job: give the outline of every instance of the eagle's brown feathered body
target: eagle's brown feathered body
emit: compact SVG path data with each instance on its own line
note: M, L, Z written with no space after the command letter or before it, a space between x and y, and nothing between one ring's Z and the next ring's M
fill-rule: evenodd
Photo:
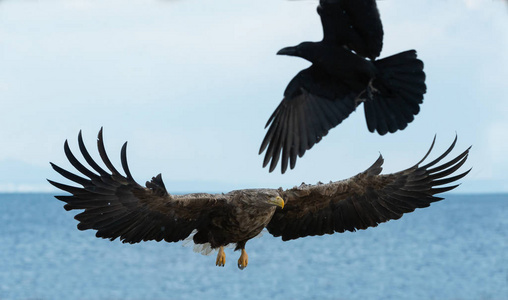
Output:
M182 195L171 195L167 192L160 174L152 178L144 187L135 182L127 165L126 144L122 147L121 162L125 175L120 174L114 167L106 154L101 130L98 137L98 149L103 162L109 171L104 170L91 157L84 144L80 133L78 139L80 152L93 171L86 167L73 155L66 140L64 147L65 153L70 163L86 177L81 177L52 164L53 168L64 177L82 186L77 187L49 181L53 185L72 194L67 196L55 196L66 203L65 210L85 209L75 217L79 221L78 230L93 229L97 231L96 236L113 240L118 238L125 243L136 243L149 240L175 242L184 240L193 234L193 241L197 244L209 244L213 248L221 248L229 244L236 244L236 249L242 249L242 256L247 241L256 236L265 228L273 235L288 240L313 235L320 235L375 227L380 223L399 218L404 214L442 199L433 195L453 189L458 185L447 185L465 176L469 171L451 177L465 162L469 152L469 148L448 162L439 164L452 150L456 141L442 155L426 165L420 166L432 149L434 142L422 161L414 166L403 171L380 176L383 161L382 156L367 170L346 180L314 185L302 185L288 190L276 189L252 189L238 190L223 194L211 194L201 193Z
M275 206L266 204L264 200L268 197L276 197L280 194L275 190L269 189L248 189L232 191L226 194L205 194L203 193L171 196L171 201L182 201L182 203L192 203L199 199L208 203L209 210L207 220L202 225L197 227L197 231L193 237L194 244L201 244L210 243L211 248L216 248L230 244L236 244L236 250L244 248L247 241L255 237L260 234L270 221L275 211Z

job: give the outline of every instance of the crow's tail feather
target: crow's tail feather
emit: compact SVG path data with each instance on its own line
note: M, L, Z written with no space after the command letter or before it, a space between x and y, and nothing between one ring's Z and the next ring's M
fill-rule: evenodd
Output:
M369 131L374 132L375 130L382 135L404 129L408 123L412 122L415 115L419 113L420 108L419 106L423 101L423 96L426 92L425 77L423 70L423 62L417 58L416 50L410 50L373 62L380 73L369 85L366 92L370 95L364 104L365 115Z

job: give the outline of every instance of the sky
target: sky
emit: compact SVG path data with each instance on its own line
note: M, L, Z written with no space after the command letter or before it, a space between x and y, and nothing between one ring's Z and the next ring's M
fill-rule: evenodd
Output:
M120 168L119 157L122 144L128 140L128 157L132 175L141 184L161 172L169 192L226 192L233 189L262 187L289 188L295 185L345 179L367 169L381 153L385 159L384 173L394 172L412 166L425 154L435 134L437 138L432 158L442 153L458 134L455 156L472 145L471 155L463 169L474 168L455 191L459 193L508 192L508 82L508 6L506 0L386 0L377 2L385 32L382 57L415 48L425 65L428 90L419 114L405 130L383 136L368 132L362 106L296 162L296 168L280 175L280 166L272 173L262 166L263 157L258 152L267 119L282 99L283 90L295 74L310 64L302 59L275 55L279 49L306 41L317 41L322 38L321 25L316 11L317 1L253 0L167 0L139 1L57 0L37 1L1 0L0 8L0 192L55 191L45 179L67 182L50 168L49 161L72 170L63 153L63 143L67 138L77 157L77 136L80 129L92 155L98 159L95 140L99 129L103 126L106 148L112 161Z

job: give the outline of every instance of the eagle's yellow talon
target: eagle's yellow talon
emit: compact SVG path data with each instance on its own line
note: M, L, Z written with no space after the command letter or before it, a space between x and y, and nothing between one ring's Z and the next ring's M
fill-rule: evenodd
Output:
M226 255L225 255L223 247L221 246L217 255L216 264L216 266L223 267L225 266L226 260Z
M246 249L242 249L241 251L241 255L239 259L238 260L238 268L242 270L246 267L247 267L248 263L248 256L245 250Z

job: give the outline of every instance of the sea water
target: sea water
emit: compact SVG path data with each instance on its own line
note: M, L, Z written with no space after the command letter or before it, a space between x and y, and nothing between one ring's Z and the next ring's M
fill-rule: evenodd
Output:
M508 299L508 195L465 195L445 194L445 200L403 216L400 220L390 221L377 227L355 232L303 238L285 243L265 232L262 237L248 241L249 266L241 272L236 265L240 253L226 248L226 267L215 267L215 254L204 256L193 252L191 247L182 247L181 243L147 242L133 245L96 238L94 230L78 231L73 217L78 211L64 211L62 203L48 194L0 194L0 299L258 299Z

